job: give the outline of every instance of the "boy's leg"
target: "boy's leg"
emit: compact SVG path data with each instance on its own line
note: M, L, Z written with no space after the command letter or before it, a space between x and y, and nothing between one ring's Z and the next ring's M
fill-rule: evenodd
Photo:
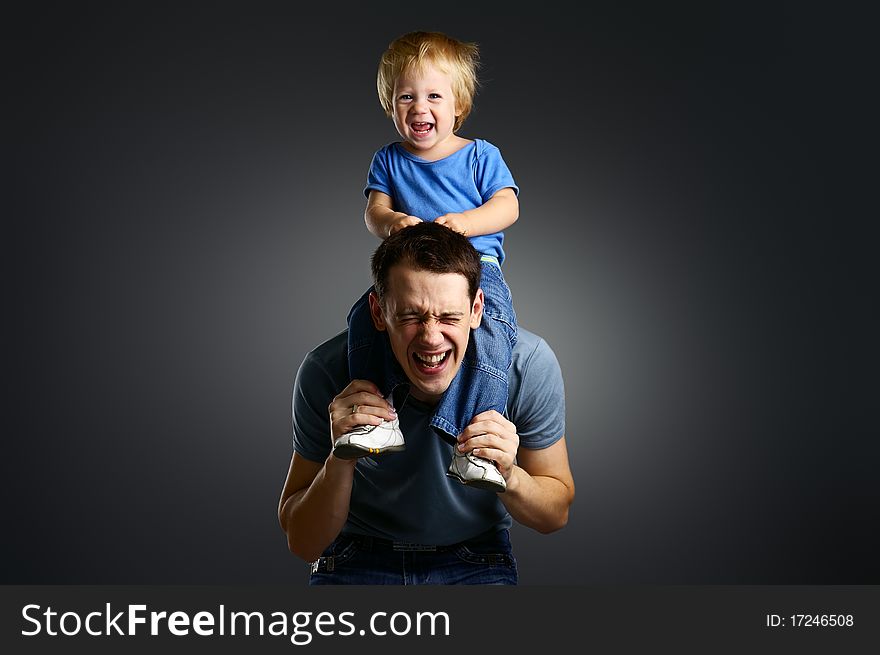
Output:
M393 354L387 334L375 329L369 309L369 297L372 287L354 305L348 315L348 359L350 379L362 379L371 381L379 388L382 395L395 403L391 393L406 379ZM344 459L351 459L371 455L404 450L406 446L397 421L385 421L379 426L368 425L360 426L340 437L334 444L334 455Z
M507 402L508 386L508 371L516 338L516 320L509 289L495 260L484 256L481 284L485 298L483 321L480 327L473 331L461 368L446 392L431 423L442 437L454 443L456 438L478 413L493 410L504 413ZM465 484L495 491L504 491L506 484L493 462L471 455L462 455L455 451L449 474Z

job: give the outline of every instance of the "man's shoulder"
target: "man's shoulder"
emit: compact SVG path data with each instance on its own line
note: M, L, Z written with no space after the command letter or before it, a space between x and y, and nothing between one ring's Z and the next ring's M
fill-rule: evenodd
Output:
M521 367L526 366L531 359L538 357L542 359L551 358L555 360L555 355L550 347L544 339L540 336L523 328L522 326L518 326L517 331L517 341L512 351L513 363L513 367Z
M541 449L550 446L565 434L565 396L562 372L555 354L544 338L519 326L518 337L514 350L509 382L508 409L510 419L516 424L523 449Z
M345 330L323 342L308 352L305 356L300 370L310 375L319 370L323 372L332 379L347 377L347 356L348 332Z
M561 370L554 351L542 337L519 326L518 325L517 341L513 349L510 371L510 399L513 400L522 393L531 393L535 388L545 384L551 384L555 378L561 377Z

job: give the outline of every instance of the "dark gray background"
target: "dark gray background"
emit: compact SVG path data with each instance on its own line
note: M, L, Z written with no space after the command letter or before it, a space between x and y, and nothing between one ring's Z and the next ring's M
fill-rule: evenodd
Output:
M523 584L783 584L880 583L877 559L878 458L875 242L875 212L858 197L870 184L863 148L872 75L858 16L780 5L585 6L582 18L544 1L528 8L466 5L293 8L293 4L52 6L7 16L4 242L7 313L2 583L305 583L305 565L288 553L274 514L291 452L289 404L293 376L305 352L343 328L346 310L368 283L368 256L377 243L362 224L363 184L373 151L397 136L378 105L374 82L377 57L392 38L411 29L437 29L482 45L483 85L463 134L498 144L521 187L521 220L508 231L506 273L522 325L544 337L559 356L567 386L567 438L578 493L567 529L547 537L516 527L515 544Z

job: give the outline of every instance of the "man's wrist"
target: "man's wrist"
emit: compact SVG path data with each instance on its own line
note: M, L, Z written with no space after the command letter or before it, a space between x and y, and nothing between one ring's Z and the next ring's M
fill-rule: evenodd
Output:
M357 463L357 459L344 459L337 457L331 452L326 461L325 462L325 467L328 475L352 473Z
M516 494L522 482L522 475L529 475L526 471L515 464L514 463L511 467L510 473L505 480L506 484L506 494Z

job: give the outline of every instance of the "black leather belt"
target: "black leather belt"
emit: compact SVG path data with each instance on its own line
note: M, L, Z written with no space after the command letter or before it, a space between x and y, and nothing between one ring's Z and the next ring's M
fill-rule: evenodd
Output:
M344 542L354 543L360 550L407 552L418 552L431 553L456 551L461 548L474 545L491 543L501 539L508 540L506 529L499 531L493 530L468 540L448 545L437 545L398 541L351 533L341 533L336 540L337 546L345 550L345 546L339 543ZM323 568L328 572L332 572L336 564L336 555L327 555L309 564L313 574ZM476 556L484 558L488 564L493 564L499 563L499 558L503 560L508 556L489 554Z
M346 538L355 542L361 547L368 550L389 550L399 552L445 552L454 551L463 546L494 541L501 532L494 530L464 541L447 545L437 545L400 541L396 541L375 537L350 533L342 533L339 538Z

